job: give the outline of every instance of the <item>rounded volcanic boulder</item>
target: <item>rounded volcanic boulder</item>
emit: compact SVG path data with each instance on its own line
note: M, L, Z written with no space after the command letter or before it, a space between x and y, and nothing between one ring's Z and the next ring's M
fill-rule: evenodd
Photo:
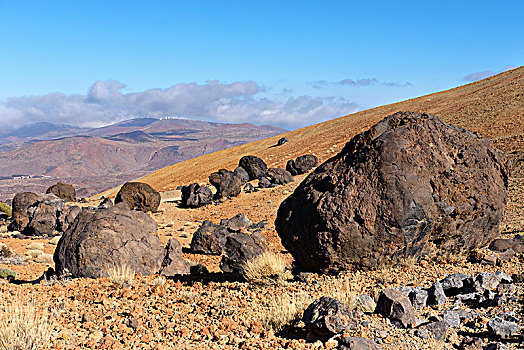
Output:
M150 275L158 272L165 257L165 250L156 234L157 226L155 221L145 213L138 211L133 211L117 206L107 208L86 208L81 211L63 235L58 244L54 254L54 258L56 269L58 275L70 275L74 277L83 277L94 278L108 276L108 270L116 266L126 265L143 275Z
M26 228L30 221L29 216L27 212L28 208L38 201L39 197L37 194L30 192L22 192L15 195L12 201L12 221L9 226L9 230L16 231L22 231Z
M449 125L433 115L408 112L398 112L386 118L366 131L352 138L339 154L322 164L300 184L292 195L282 202L277 214L276 229L284 245L303 269L311 271L327 272L361 268L373 268L385 262L404 256L433 255L437 253L464 253L488 244L497 235L505 204L508 175L508 164L504 155L487 139L457 126Z
M52 193L56 195L58 197L64 200L69 201L75 201L76 199L76 191L74 187L72 185L66 184L60 182L56 184L51 186L47 189L46 194Z
M154 189L149 184L138 182L127 182L122 186L115 199L115 205L122 202L131 210L138 210L146 212L150 211L153 212L157 211L160 204L161 198L160 193Z
M246 171L249 176L249 181L260 179L266 172L268 168L265 162L261 158L254 156L248 155L250 156L244 156L240 159L239 163L239 167L242 167Z
M245 183L241 176L234 172L230 171L226 169L221 169L217 172L213 172L209 177L209 181L217 190L216 194L216 198L231 197L237 196L241 193L242 185Z
M187 186L183 186L181 189L181 203L183 207L194 208L200 207L211 203L213 199L213 194L210 188L206 186L201 186L197 183L193 183Z
M314 155L309 154L307 155L300 156L293 160L289 160L286 165L286 170L294 176L307 173L313 168L318 165L318 158Z

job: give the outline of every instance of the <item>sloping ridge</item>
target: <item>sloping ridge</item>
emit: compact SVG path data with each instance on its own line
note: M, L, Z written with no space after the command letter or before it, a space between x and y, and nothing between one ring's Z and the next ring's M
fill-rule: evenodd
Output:
M316 154L322 162L339 152L350 138L367 129L385 117L398 111L409 111L430 113L439 116L445 121L479 133L493 140L497 147L505 152L520 157L524 157L524 66L483 80L448 90L396 103L367 110L289 132L284 134L191 159L156 171L136 180L148 183L160 191L172 190L178 186L196 182L206 182L210 173L222 168L233 169L237 166L239 159L245 155L257 155L266 161L270 167L284 167L288 160L307 153ZM280 147L273 147L281 137L286 137L290 141ZM100 195L111 196L116 194L117 188L105 192Z

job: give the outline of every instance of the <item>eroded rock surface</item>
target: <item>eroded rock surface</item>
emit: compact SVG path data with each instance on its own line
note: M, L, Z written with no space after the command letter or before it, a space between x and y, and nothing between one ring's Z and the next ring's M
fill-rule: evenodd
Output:
M338 155L327 161L310 174L280 206L276 221L276 228L286 249L293 255L298 265L307 270L324 272L346 270L356 267L371 268L401 256L433 255L437 253L463 253L486 245L497 235L505 204L508 175L507 159L488 139L459 127L447 124L435 116L410 112L400 112L386 118L367 131L352 138Z

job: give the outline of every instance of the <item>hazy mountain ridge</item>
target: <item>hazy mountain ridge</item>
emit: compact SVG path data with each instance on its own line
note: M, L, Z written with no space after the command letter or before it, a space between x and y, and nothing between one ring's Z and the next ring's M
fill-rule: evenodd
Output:
M152 171L185 160L233 146L279 134L286 130L268 126L257 126L250 124L227 124L181 119L168 119L138 118L95 129L81 130L80 134L47 140L32 140L21 143L4 144L0 150L0 177L8 177L15 174L42 176L79 182L75 179L81 179L82 187L86 187L85 180L89 181L89 177L112 177L118 174L127 174L132 177L139 176L145 171ZM11 195L1 190L8 180L2 180L0 186L0 195ZM54 128L48 125L48 129L61 130L60 126ZM40 133L41 137L50 133Z

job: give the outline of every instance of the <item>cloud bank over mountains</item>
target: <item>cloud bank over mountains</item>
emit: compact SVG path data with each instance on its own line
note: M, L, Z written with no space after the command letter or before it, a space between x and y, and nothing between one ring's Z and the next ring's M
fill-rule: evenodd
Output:
M510 70L517 68L518 67L513 65L509 65L504 67L505 68L501 71L496 71L490 70L470 73L463 77L463 81L468 82L473 82L487 78L501 73Z
M382 85L390 87L401 87L412 86L411 82L398 83L400 82L382 82L375 78L366 78L362 79L356 79L358 80L350 79L345 79L338 81L332 82L324 80L320 80L308 82L309 85L316 89L321 89L326 86L330 85L334 85L354 87L365 87L375 85Z
M282 102L259 97L262 88L253 81L222 83L218 81L210 81L204 84L190 83L180 83L165 89L149 89L141 92L123 93L126 84L113 80L95 82L88 90L88 94L72 94L52 93L40 96L12 97L0 103L0 127L7 129L14 129L27 124L42 121L88 127L94 127L137 117L152 117L175 116L193 119L202 119L223 122L239 123L246 122L258 124L269 124L291 129L320 122L355 112L361 109L357 103L338 97L313 97L309 96L289 97Z

